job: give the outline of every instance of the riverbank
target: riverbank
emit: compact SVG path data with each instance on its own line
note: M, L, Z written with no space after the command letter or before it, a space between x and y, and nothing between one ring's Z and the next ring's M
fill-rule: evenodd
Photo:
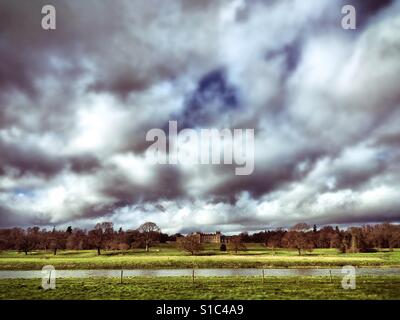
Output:
M27 255L15 252L0 252L0 270L39 270L45 265L52 265L57 269L169 269L196 268L320 268L341 267L345 265L351 265L357 267L400 267L400 250L368 253L352 253L340 254L334 249L321 249L299 256L295 251L283 250L271 250L261 246L253 245L246 251L236 254L229 252L221 252L211 247L201 255L197 256L188 255L168 246L153 248L149 253L142 250L116 251L105 251L99 257L94 250L70 251L59 251L56 256L49 252L34 252Z
M400 299L400 276L357 276L356 289L352 290L344 290L341 286L342 277L333 277L331 281L330 277L268 277L262 282L262 277L206 277L196 278L193 284L191 277L164 277L160 278L146 277L135 277L125 278L121 284L118 278L57 279L55 290L42 290L40 279L0 279L0 299L86 299L99 299L103 300L116 299L120 300L129 299L137 300L148 299L247 299L255 300L294 299L359 299L363 300L374 299L396 300Z

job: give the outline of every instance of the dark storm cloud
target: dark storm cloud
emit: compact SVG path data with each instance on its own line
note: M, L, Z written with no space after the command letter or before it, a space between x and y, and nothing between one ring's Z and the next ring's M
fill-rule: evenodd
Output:
M5 143L0 138L0 162L3 168L6 167L17 169L19 174L32 173L42 175L49 177L59 172L63 167L63 162L54 157L49 156L41 151L31 147L21 146L20 147Z
M377 163L367 168L363 168L358 166L347 167L340 167L332 171L332 175L336 176L336 183L335 188L340 189L345 189L350 188L356 190L361 186L367 184L367 182L385 172L388 168L388 164L383 161L378 161Z
M0 158L1 168L4 175L6 167L17 170L17 175L32 174L42 176L49 178L59 173L64 169L69 169L77 173L83 173L92 171L100 168L101 164L98 159L90 155L81 155L70 157L64 157L48 154L34 146L24 145L17 145L4 142L0 138Z
M397 0L378 0L380 1L372 0L352 0L345 3L348 4L352 4L356 9L358 14L357 16L359 25L364 26L368 23L370 19L372 19L378 15L382 10L389 8L391 4Z
M156 201L161 198L170 199L176 199L185 195L185 192L182 187L182 176L178 170L173 167L164 166L155 169L156 180L149 185L144 185L138 184L133 181L122 172L118 172L115 168L109 168L109 170L102 178L98 186L99 192L105 196L113 199L118 202L121 201L126 205L144 201Z
M73 172L80 173L92 172L101 168L101 162L95 157L91 155L82 155L80 156L75 156L68 159L68 163L70 167L70 168Z
M397 147L395 148L400 147L400 131L399 133L387 134L385 134L377 138L374 144L374 145L378 146L383 145Z
M301 51L298 43L295 42L290 44L276 50L269 51L266 56L266 58L267 62L276 58L280 58L284 57L287 70L289 74L294 70L295 70L299 62L301 57L300 58Z
M210 194L216 194L221 196L231 202L238 194L244 190L250 192L252 196L256 198L277 188L288 182L292 181L294 175L292 166L289 165L278 168L279 169L265 172L261 172L255 169L254 176L246 176L242 178L236 177L232 179L228 182L214 188L209 191Z
M4 0L2 4L0 28L2 39L0 47L0 57L3 62L0 67L0 86L17 89L29 94L33 94L40 90L40 78L57 71L58 66L51 62L51 58L55 57L65 64L70 63L78 72L84 60L100 59L103 65L95 77L100 77L88 88L106 89L120 93L137 87L141 88L140 84L144 81L133 72L126 73L126 68L116 60L104 59L112 50L109 46L117 32L124 30L123 20L125 1L120 1L112 5L90 0L81 3L59 0L47 1L37 0L33 1L11 0ZM41 27L41 8L47 4L53 4L57 10L57 23L59 27L54 30L45 32ZM120 71L127 75L117 74L113 79L112 73L119 65ZM101 73L103 69L110 73L107 77ZM68 79L68 73L60 76ZM113 50L119 50L116 46Z
M126 73L128 74L118 74L113 78L108 75L107 79L101 79L96 82L89 87L89 90L92 90L96 92L112 92L116 94L122 98L126 98L129 94L136 91L140 91L145 89L152 83L145 79L138 78L133 74Z
M238 88L229 83L224 68L219 68L209 72L200 79L194 92L190 94L185 104L185 108L183 114L178 118L181 118L181 124L183 128L190 127L204 127L211 126L218 122L218 115L224 113L228 113L232 110L236 110L240 105L240 94Z
M318 218L314 218L308 222L310 223L319 224L317 223L326 224L342 224L346 225L353 224L363 225L368 224L393 222L394 221L398 221L399 217L398 209L394 208L390 210L385 209L385 212L380 211L376 211L367 213L365 212L361 215L355 215L351 209L347 213L340 217L328 218L324 217ZM345 212L346 210L342 210Z
M77 34L77 30L60 28L51 32L43 32L41 25L41 7L49 3L45 1L16 1L4 0L1 5L0 31L2 35L2 39L0 47L0 57L2 61L0 72L0 86L5 88L18 90L31 95L35 94L39 90L37 81L43 76L52 71L49 61L50 54L59 54L64 50L69 51L68 55L74 54L74 38ZM60 23L65 23L67 18L62 13L66 14L71 13L65 1L52 1L60 9L60 13L57 17Z
M17 216L15 212L7 207L0 205L0 219L2 227L12 227L16 226L25 225L25 223L29 224L29 218L22 216Z

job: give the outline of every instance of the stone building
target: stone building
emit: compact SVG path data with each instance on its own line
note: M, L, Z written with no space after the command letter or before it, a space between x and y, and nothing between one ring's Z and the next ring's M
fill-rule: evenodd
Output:
M207 243L219 243L223 242L223 237L221 233L222 232L217 231L216 233L208 233L210 234L204 233L196 232L191 235L196 238L198 241L198 243L202 243L200 244Z

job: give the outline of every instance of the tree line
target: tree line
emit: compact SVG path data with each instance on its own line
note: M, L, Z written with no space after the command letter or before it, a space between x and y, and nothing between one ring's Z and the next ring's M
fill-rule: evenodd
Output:
M29 251L38 250L52 251L56 255L58 250L85 250L96 249L99 256L102 250L127 250L131 248L144 248L147 252L151 245L156 242L163 242L176 240L174 237L162 233L159 227L154 222L147 222L142 225L138 229L125 231L121 228L117 231L115 230L112 222L103 222L97 224L93 229L88 231L83 229L69 227L63 231L54 229L50 231L36 227L32 227L25 229L20 228L0 229L0 250L15 250L28 254Z
M195 255L204 249L192 235L184 236L180 234L169 235L161 232L160 228L153 222L146 222L136 229L125 231L121 228L115 231L112 222L103 222L97 224L93 229L87 230L69 227L65 230L49 230L32 227L25 229L20 228L0 229L0 250L16 250L27 254L31 251L38 250L52 251L56 255L58 250L82 250L95 249L100 256L102 250L126 250L136 248L142 248L148 251L150 247L156 243L164 243L168 241L175 241L178 248ZM285 248L297 250L299 255L317 248L337 248L341 253L352 252L367 252L384 248L392 249L400 247L400 226L387 223L349 228L343 231L337 227L325 226L319 229L315 225L312 227L304 223L300 223L289 229L281 229L271 230L250 234L246 233L230 236L224 236L219 250L223 251L230 250L236 252L246 250L246 243L261 243L273 250L277 248Z
M242 242L259 242L263 243L270 248L289 248L297 250L300 256L305 251L311 251L315 248L337 248L341 253L352 252L368 252L380 249L387 248L391 250L400 247L400 225L395 225L388 223L373 225L367 225L360 227L351 227L343 231L337 227L325 226L320 229L315 225L312 227L304 223L299 223L288 230L280 229L255 233L251 235L244 233L240 235Z

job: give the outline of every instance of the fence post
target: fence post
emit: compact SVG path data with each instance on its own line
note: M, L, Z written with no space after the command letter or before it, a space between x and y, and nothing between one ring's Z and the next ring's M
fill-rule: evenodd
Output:
M262 283L264 283L264 269L262 269Z
M329 270L330 278L330 282L332 282L332 272L330 268Z
M123 282L123 270L121 270L120 283L121 285Z
M195 272L193 268L192 270L192 283L196 282L195 281Z

